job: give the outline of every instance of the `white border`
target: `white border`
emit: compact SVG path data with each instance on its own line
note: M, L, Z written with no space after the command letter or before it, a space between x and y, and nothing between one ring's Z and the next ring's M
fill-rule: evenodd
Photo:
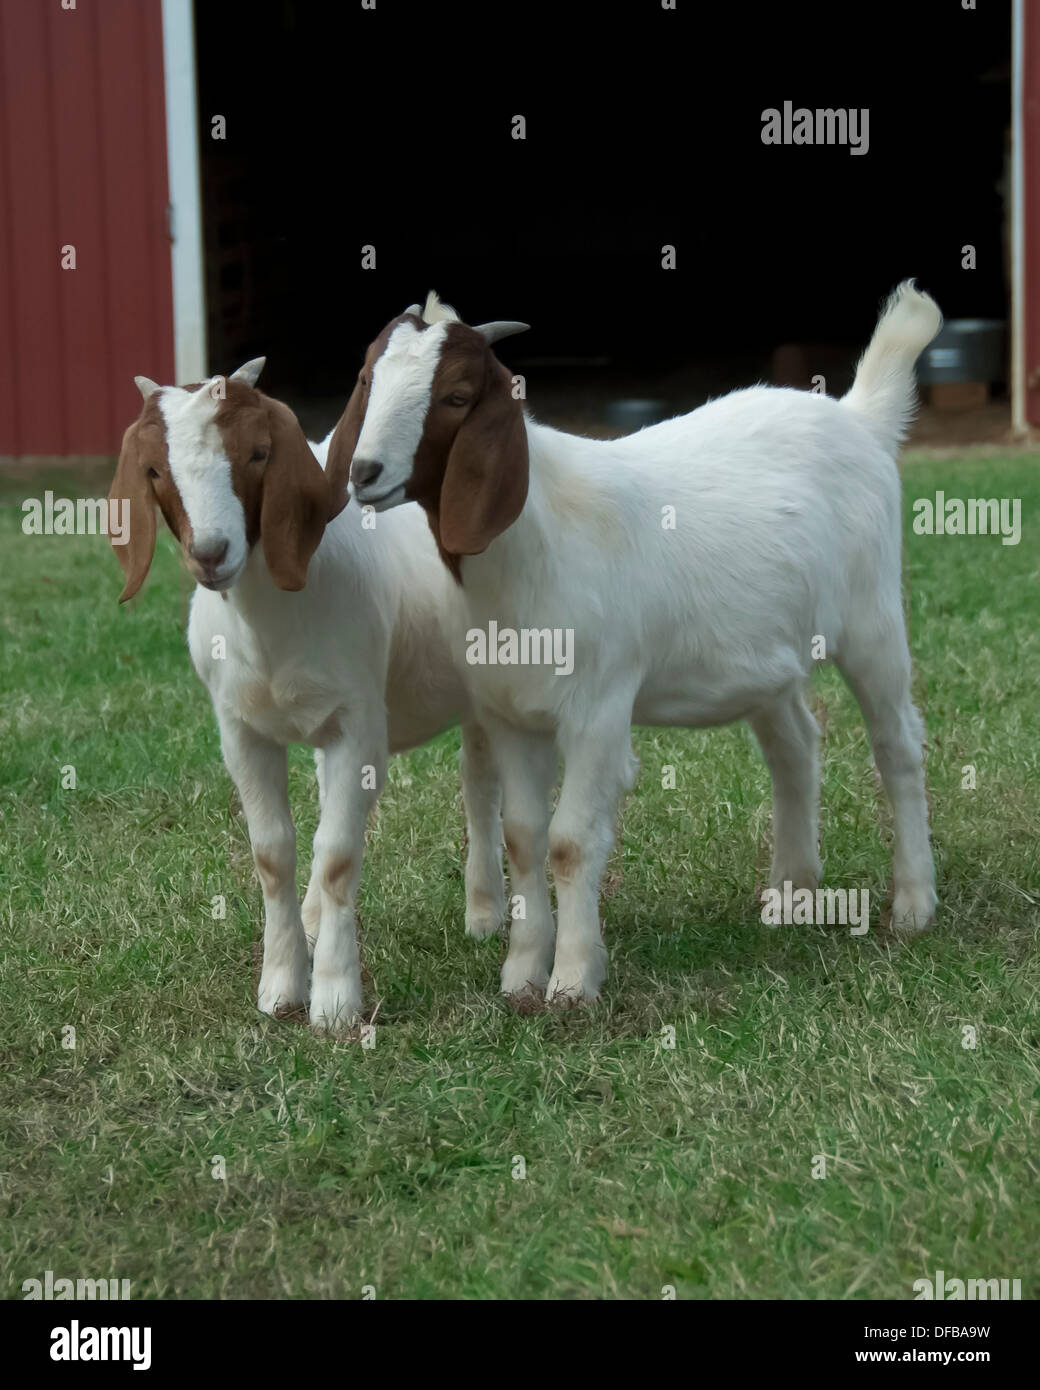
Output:
M1011 276L1012 280L1011 327L1011 373L1012 429L1017 436L1027 433L1025 362L1025 276L1024 253L1025 220L1023 139L1024 133L1024 0L1013 0L1012 17L1012 104L1011 197Z
M162 0L162 11L168 176L170 196L170 221L175 363L175 382L184 384L207 377L206 314L198 146L193 0Z

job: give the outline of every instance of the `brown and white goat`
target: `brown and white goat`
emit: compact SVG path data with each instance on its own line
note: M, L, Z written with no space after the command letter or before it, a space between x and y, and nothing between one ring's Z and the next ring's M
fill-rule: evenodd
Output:
M453 642L476 714L488 732L503 788L505 834L514 893L524 897L527 916L513 923L501 986L510 993L530 987L579 1000L597 997L607 968L596 900L622 793L634 780L630 725L710 726L745 718L752 725L772 775L774 794L772 886L815 893L821 871L817 840L818 730L804 697L804 680L820 657L836 662L860 701L895 818L893 928L909 935L932 922L936 903L922 763L922 725L911 701L909 656L901 600L901 506L896 456L913 403L913 361L942 325L936 304L907 281L892 295L844 399L766 388L743 390L623 439L599 442L554 431L527 416L490 344L523 324L466 325L434 296L392 321L372 346L329 451L330 468L341 470L351 457L358 499L379 509L418 500L464 597ZM517 660L508 643L494 659L480 660L501 633L539 636L540 660ZM553 923L543 867L548 856L557 886L558 924ZM566 767L557 807L550 817L549 796L561 754ZM571 635L574 661L559 667L555 635Z
M110 496L129 500L130 542L115 549L127 577L122 600L136 594L149 570L156 537L155 507L162 512L197 581L187 630L191 660L213 699L225 762L240 794L265 903L264 956L258 998L260 1010L274 1014L308 1003L312 1025L332 1029L348 1026L360 1013L362 998L355 915L367 818L384 783L388 753L415 747L456 722L462 723L462 767L469 845L466 873L466 931L479 937L497 931L503 914L500 796L485 737L470 713L463 685L449 658L445 630L449 608L458 600L418 507L406 508L364 527L360 507L347 507L349 463L322 471L327 444L309 445L291 409L254 389L264 359L256 359L225 378L181 388L136 378L144 402L139 418L127 429ZM314 746L321 806L309 884L301 911L295 888L296 843L287 790L287 744Z

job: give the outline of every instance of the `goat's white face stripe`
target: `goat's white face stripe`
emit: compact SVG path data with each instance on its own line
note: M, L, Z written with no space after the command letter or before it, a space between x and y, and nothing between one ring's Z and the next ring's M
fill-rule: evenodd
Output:
M232 485L231 467L215 417L220 403L210 392L210 381L194 392L177 387L163 387L158 404L165 423L170 474L178 492L192 531L192 544L201 551L217 546L225 539L228 544L227 555L221 566L221 571L234 572L246 561L247 547L244 509Z
M402 323L393 332L383 353L374 364L365 418L355 451L356 458L382 463L383 471L370 487L379 498L405 484L412 475L415 453L421 440L434 378L444 343L447 324L442 322L421 331L408 323Z

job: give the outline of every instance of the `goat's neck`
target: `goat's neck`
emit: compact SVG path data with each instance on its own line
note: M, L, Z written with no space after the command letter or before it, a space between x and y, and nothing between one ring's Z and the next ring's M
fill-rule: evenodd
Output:
M324 592L331 569L335 569L337 580L346 590L351 587L351 574L354 567L360 568L360 558L357 553L355 517L347 517L345 522L338 523L335 539L327 531L309 562L306 585L302 590L286 593L278 588L267 566L261 540L255 544L241 576L227 593L228 606L242 622L257 630L266 629L283 609L290 610L295 621L305 623L308 608L327 605L328 595Z
M596 512L614 504L603 483L603 469L596 466L605 444L601 441L564 433L525 417L529 459L529 484L527 498L518 518L480 555L467 558L463 575L464 587L469 576L483 587L494 587L497 581L508 584L510 573L538 571L547 576L565 566L568 540L580 538L596 520Z

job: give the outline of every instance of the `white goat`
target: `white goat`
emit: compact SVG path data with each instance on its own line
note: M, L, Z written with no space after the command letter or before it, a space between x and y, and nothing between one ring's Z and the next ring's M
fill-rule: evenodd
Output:
M367 526L358 507L347 507L347 473L322 472L328 442L310 447L289 408L252 389L264 361L257 358L230 376L183 389L136 378L145 403L138 421L127 430L110 496L129 499L130 541L116 550L127 576L123 600L138 590L147 572L154 548L157 501L199 583L192 600L187 638L193 663L213 699L226 764L240 794L265 903L264 957L257 1004L272 1015L310 1002L310 1021L319 1029L350 1026L363 1002L354 917L367 818L384 783L388 751L407 750L462 719L462 767L469 845L466 873L467 931L482 936L498 930L503 912L500 796L485 736L471 715L462 682L450 663L443 623L457 597L417 505ZM315 747L321 809L310 879L301 914L295 886L296 844L287 791L287 745L294 741Z
M841 400L788 389L752 387L620 440L603 442L567 435L527 418L489 343L525 325L466 326L435 295L391 322L374 344L331 446L330 459L351 458L357 498L381 509L413 498L425 506L442 555L466 598L453 638L458 663L496 630L573 631L574 673L558 674L555 663L510 665L508 645L497 663L464 666L475 713L488 732L503 787L505 834L514 894L523 895L527 917L514 922L501 985L509 994L530 987L577 999L596 999L607 969L596 900L621 795L635 780L630 724L709 726L746 718L760 743L774 783L772 885L814 890L818 883L818 729L804 698L804 681L821 651L841 668L860 702L895 818L893 929L907 934L925 928L934 918L935 893L922 762L922 724L910 698L911 668L901 604L901 498L896 456L913 404L914 360L942 325L935 302L906 281L888 301L849 393ZM559 897L555 933L543 867L548 852ZM558 806L550 821L549 798L560 753L566 765Z

